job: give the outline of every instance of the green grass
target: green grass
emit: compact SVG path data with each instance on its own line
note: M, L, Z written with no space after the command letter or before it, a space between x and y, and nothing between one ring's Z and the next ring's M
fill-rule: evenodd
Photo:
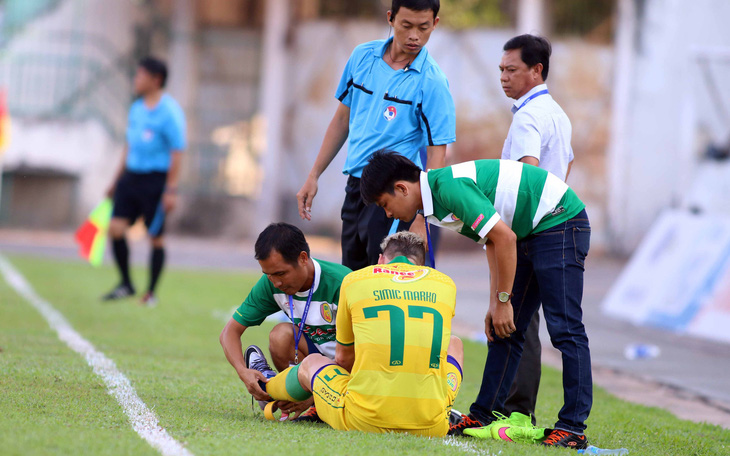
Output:
M229 455L278 453L367 455L378 454L462 454L471 453L511 455L572 454L569 450L552 450L531 446L464 439L459 441L421 438L404 435L370 435L357 432L336 432L323 425L266 422L259 411L251 411L249 395L223 356L217 337L232 308L242 301L257 276L227 272L168 270L162 280L160 305L153 309L138 307L133 299L118 304L101 304L97 299L116 282L112 268L93 269L84 264L14 257L10 260L26 276L38 293L64 314L76 330L117 363L118 368L127 375L143 401L157 414L163 427L196 455ZM61 343L38 313L0 279L0 453L7 455L91 454L95 455L152 454L156 452L134 433L119 405L80 356ZM682 421L667 412L621 401L597 387L587 433L593 444L606 448L628 447L633 455L727 455L730 451L730 432L716 426ZM465 411L476 395L486 354L484 345L465 342L465 380L454 407ZM562 401L560 373L545 367L537 411L541 426L551 426ZM251 329L244 337L244 342L265 345L269 326ZM134 270L138 285L146 282L146 271Z

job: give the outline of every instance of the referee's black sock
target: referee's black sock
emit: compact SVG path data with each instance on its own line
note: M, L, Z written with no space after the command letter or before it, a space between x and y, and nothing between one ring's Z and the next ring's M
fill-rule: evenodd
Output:
M152 248L150 266L150 275L149 292L154 293L155 288L160 275L162 271L164 265L165 255L165 251L163 247Z
M129 250L125 237L118 239L113 239L112 243L113 249L113 254L122 279L122 284L130 287L131 289L132 286L129 274Z

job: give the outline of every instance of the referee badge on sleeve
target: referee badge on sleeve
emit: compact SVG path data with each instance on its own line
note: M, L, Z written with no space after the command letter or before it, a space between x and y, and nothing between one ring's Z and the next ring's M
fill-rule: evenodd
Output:
M396 107L394 106L388 106L383 113L384 116L387 121L391 121L392 120L396 117L397 113Z

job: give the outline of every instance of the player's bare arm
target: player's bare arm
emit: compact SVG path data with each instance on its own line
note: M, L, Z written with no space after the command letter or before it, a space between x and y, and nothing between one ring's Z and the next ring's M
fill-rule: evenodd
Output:
M344 144L349 134L349 128L350 108L344 104L340 103L328 127L319 152L312 168L304 184L296 195L298 204L299 215L302 219L311 220L311 209L313 200L317 193L318 189L318 180L320 176L327 168Z
M236 371L241 381L245 384L248 391L255 399L264 401L271 400L270 396L261 389L258 383L260 381L266 382L266 378L261 372L251 369L246 368L241 342L241 337L247 328L231 318L222 331L219 339L225 355L229 362Z
M496 276L496 287L498 292L512 293L516 268L516 246L517 236L501 219L487 235L488 239L493 246L493 259L489 264L494 263L494 269L490 268L490 273ZM490 322L496 336L502 338L508 337L515 329L511 301L501 302L490 297L490 304L485 321L485 329L487 337L490 338ZM486 254L490 255L489 246Z

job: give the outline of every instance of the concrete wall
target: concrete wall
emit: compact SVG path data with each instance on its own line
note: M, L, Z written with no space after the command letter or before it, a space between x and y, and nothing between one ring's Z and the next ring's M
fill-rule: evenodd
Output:
M715 104L728 104L730 77L727 70L715 73L723 93L714 94L715 99L701 93L709 89L698 70L697 53L722 49L730 56L730 30L724 20L730 16L730 2L722 0L699 0L688 2L677 0L647 0L641 10L633 0L622 0L620 4L619 43L617 48L616 109L610 160L611 200L609 217L612 243L617 250L631 252L664 209L682 206L689 188L695 179L699 157L705 146L699 137L703 116L716 115ZM711 132L707 135L728 140L730 129L729 119L722 119L725 125L723 133Z
M100 200L118 163L122 147L118 139L113 139L101 124L92 118L77 121L48 118L44 111L43 117L34 116L32 108L22 104L39 101L20 97L20 85L24 84L26 92L49 93L49 88L58 83L59 76L67 74L82 78L90 77L90 72L79 69L77 74L69 65L76 57L95 62L102 68L120 55L130 52L134 43L134 25L138 18L138 7L132 2L97 0L65 0L54 10L28 24L11 40L0 61L0 85L5 88L12 116L11 141L1 164L5 170L28 168L65 173L78 177L77 200L70 205L77 211L70 219L78 219ZM110 86L104 88L114 94L113 101L122 106L128 98L130 86L126 76L115 73ZM22 61L35 62L39 70L32 72L33 81L19 81L16 65ZM43 65L46 59L66 62L60 72ZM112 114L112 119L119 129L127 115L123 109ZM103 108L102 102L95 101L94 109ZM44 106L44 110L53 109L49 100ZM91 96L102 96L96 92Z
M3 170L28 169L49 170L78 176L77 200L70 206L75 208L80 212L71 216L77 219L85 214L101 200L120 159L121 145L113 141L101 125L92 120L81 122L47 121L40 122L16 119L11 126L11 144L3 158ZM31 206L26 210L34 210Z

